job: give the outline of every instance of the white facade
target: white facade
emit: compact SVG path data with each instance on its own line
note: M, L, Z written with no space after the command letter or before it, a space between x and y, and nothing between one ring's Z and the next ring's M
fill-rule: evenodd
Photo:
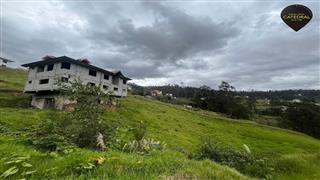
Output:
M53 91L58 89L56 82L59 78L63 78L68 81L72 81L76 78L79 78L84 84L93 83L97 86L101 86L101 87L105 92L109 92L116 96L127 96L127 80L120 77L111 73L100 72L100 71L76 64L68 62L56 62L52 64L49 63L44 65L33 66L29 68L28 79L25 85L24 92L36 93L40 91ZM63 64L67 65L66 63L70 64L70 69L63 68ZM89 73L91 69L91 76Z

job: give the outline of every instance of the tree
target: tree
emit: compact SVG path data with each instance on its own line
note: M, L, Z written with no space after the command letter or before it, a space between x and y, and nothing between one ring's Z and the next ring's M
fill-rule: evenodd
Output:
M106 104L108 104L111 100L109 94L102 91L100 86L85 85L78 79L74 80L76 81L66 83L58 82L62 95L70 98L70 100L75 101L75 106L73 112L68 114L63 122L64 124L66 134L71 141L76 144L80 147L90 147L97 148L97 144L97 140L99 140L99 144L105 144L101 142L105 134L106 126L103 120L103 114L106 108ZM98 147L99 149L104 147Z
M210 103L213 107L213 110L216 111L224 113L234 118L243 118L248 119L250 116L250 111L249 109L253 107L248 107L249 103L246 105L247 100L242 97L237 97L235 96L236 92L236 88L228 83L229 82L222 81L220 85L219 86L219 90L216 95L214 100ZM249 105L252 106L252 104Z
M225 92L234 92L235 91L235 87L230 85L228 82L222 81L220 85L219 86L219 90Z
M301 103L295 103L291 105L290 105L286 111L283 116L283 120L282 125L283 127L290 128L297 131L302 132L317 138L320 138L320 107L313 104Z

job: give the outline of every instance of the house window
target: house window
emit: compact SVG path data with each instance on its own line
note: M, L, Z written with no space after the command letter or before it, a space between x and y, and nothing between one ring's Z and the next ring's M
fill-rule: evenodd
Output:
M40 66L37 68L37 72L44 72L44 70L45 66Z
M54 64L51 64L47 66L47 71L52 71L53 70Z
M109 88L108 86L104 85L103 84L103 89L106 90Z
M70 69L71 64L67 62L62 62L61 65L61 69Z
M41 79L39 82L39 84L48 84L49 80L50 79Z
M88 85L93 86L95 86L95 83L89 82L88 81Z
M109 80L109 75L105 74L104 75L104 79Z
M124 89L121 91L126 92L126 89Z
M126 84L128 82L125 80L123 80L123 84Z
M119 81L119 79L114 77L112 78L112 82L114 85L118 85Z
M92 70L89 70L89 75L92 76L96 76L96 71Z
M65 77L61 77L61 81L67 83L69 79L70 78Z
M114 91L118 91L118 88L116 87L114 87Z
M30 84L33 82L31 80L27 82Z

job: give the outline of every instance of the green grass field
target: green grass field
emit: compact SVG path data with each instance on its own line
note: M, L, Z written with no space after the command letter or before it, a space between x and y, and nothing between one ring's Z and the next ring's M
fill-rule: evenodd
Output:
M27 77L27 71L25 70L19 69L15 69L3 67L0 67L0 90L4 91L5 90L17 90L21 91L26 81Z
M147 122L148 127L146 136L166 143L169 147L164 152L156 151L146 156L126 153L110 149L106 152L101 152L77 148L73 152L59 155L54 157L47 153L39 150L25 142L26 136L25 129L50 116L52 110L39 110L28 107L20 106L21 101L25 101L30 97L15 93L9 90L22 91L27 72L21 70L0 68L1 91L0 96L0 174L5 171L13 165L5 163L16 156L30 156L27 161L31 164L30 170L36 170L31 175L20 176L26 168L22 168L11 178L15 179L23 177L31 178L66 179L86 179L90 178L105 179L207 179L249 179L253 178L242 174L233 169L208 160L197 161L186 157L198 149L202 140L209 137L214 140L243 151L243 144L248 145L252 152L263 154L267 157L275 156L279 165L278 169L270 169L271 179L320 179L320 141L309 136L296 132L257 124L251 121L230 119L213 112L187 110L181 106L168 104L138 96L130 96L119 100L119 107L115 112L105 112L106 119L118 122L124 126L129 126L136 122L143 121ZM79 165L88 163L99 157L106 157L106 162L102 165L86 171L76 170Z

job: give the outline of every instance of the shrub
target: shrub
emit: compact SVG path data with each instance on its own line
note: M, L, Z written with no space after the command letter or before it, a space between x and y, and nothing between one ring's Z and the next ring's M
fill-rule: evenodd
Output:
M249 163L252 161L252 157L250 154L246 153L230 148L224 146L219 143L214 142L210 141L207 141L202 144L199 150L196 155L197 159L201 159L206 158L234 167L235 165L236 167L238 163Z
M76 101L74 112L62 113L53 112L51 115L51 119L44 120L38 125L34 127L30 134L30 140L32 144L40 148L52 151L56 151L58 149L63 149L61 146L69 144L74 144L80 147L86 147L103 150L112 142L115 130L117 129L114 123L107 124L105 119L103 119L103 115L110 101L110 96L102 91L100 87L85 85L83 85L81 81L77 80L68 84L58 84L61 88L62 94L67 96L72 100ZM109 140L111 141L105 144L105 140ZM63 117L59 118L59 114L63 115Z
M222 164L227 165L236 169L242 173L252 176L259 177L269 178L274 170L274 164L273 159L267 158L261 155L252 153L251 152L246 144L244 147L247 152L240 151L235 149L210 140L206 140L200 147L194 156L197 160L204 159L209 159Z
M88 147L98 149L105 149L103 144L105 144L104 141L105 135L106 137L105 130L108 128L103 117L104 112L111 99L109 95L101 90L102 88L98 86L84 85L80 80L76 80L67 84L62 82L58 82L61 92L72 100L76 100L75 108L73 112L67 115L64 121L66 131L65 132L66 136L75 144L80 147Z
M55 151L60 147L68 145L67 139L64 137L61 128L58 127L57 122L54 121L50 119L46 119L42 121L37 125L33 126L33 127L29 133L29 142L35 146L41 149L52 151Z

